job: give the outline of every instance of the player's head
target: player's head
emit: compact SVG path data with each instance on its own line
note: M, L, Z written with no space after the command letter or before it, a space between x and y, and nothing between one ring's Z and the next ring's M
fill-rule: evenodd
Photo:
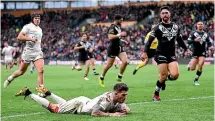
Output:
M9 47L8 42L4 42L4 46L7 47L8 45Z
M204 28L204 23L202 21L198 21L196 24L196 26L197 30L202 31Z
M127 85L124 83L118 83L114 85L113 90L115 94L114 96L114 100L119 103L123 103L126 99L127 93L129 89Z
M164 6L160 8L160 17L163 22L167 23L170 19L171 14L170 13L170 7L168 6Z
M89 38L88 39L90 42L93 41L93 36L91 35L87 37Z
M40 15L36 13L32 14L31 17L32 23L33 23L38 26L40 23Z
M84 33L82 35L82 41L86 41L87 39L87 35L88 34Z
M123 22L123 18L122 15L118 14L117 13L114 17L114 20L117 25L121 26L122 20Z

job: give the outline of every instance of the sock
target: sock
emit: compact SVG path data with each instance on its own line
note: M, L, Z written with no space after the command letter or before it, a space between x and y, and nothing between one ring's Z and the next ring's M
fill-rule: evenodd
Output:
M94 67L93 72L95 75L96 73L96 69Z
M14 78L13 79L12 75L8 77L8 81L12 82Z
M31 94L28 96L38 103L47 108L48 108L50 102L46 99L38 96L39 95L33 94Z
M196 76L194 81L198 81L199 77L201 76L202 72L198 71L196 72Z
M143 67L144 65L145 67L145 63L143 62L141 62L141 64L140 62L136 68L136 70L137 70Z
M104 76L102 75L100 75L100 79L103 80L104 80Z
M118 66L116 64L114 65L117 70L118 68Z
M84 74L84 77L87 77L87 74Z
M51 93L50 98L56 101L57 104L65 103L67 101L62 98L58 96L53 93Z
M172 81L176 80L172 78L170 74L168 74L168 78L167 76L168 80Z
M123 75L119 73L118 75L118 79L119 77L121 79Z
M162 83L159 82L159 79L156 84L156 88L154 94L158 96L159 96L160 88L162 87Z

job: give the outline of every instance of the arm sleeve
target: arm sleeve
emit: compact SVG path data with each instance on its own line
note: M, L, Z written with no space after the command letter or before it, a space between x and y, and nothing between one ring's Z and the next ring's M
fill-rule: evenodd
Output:
M108 34L115 34L114 26L112 24L108 30Z
M181 47L185 50L187 50L187 48L182 38L182 36L179 32L181 31L179 30L178 29L177 39L176 39L180 47Z
M153 28L153 30L150 33L148 37L145 38L145 41L147 41L144 48L144 52L148 53L149 50L150 49L151 44L156 37L157 36L157 30L156 27L155 28ZM147 39L147 40L146 40Z
M21 32L27 34L29 30L27 25L26 25L22 28Z

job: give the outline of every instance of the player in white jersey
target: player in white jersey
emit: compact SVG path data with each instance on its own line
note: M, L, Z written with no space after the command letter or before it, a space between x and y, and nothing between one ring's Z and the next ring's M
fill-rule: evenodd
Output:
M16 71L10 76L8 78L4 83L4 88L8 87L9 84L16 78L22 75L26 72L27 68L32 61L38 73L38 84L36 90L38 90L38 91L43 88L43 83L44 78L43 74L44 70L44 64L43 53L41 49L41 45L42 35L43 35L42 30L39 26L40 22L40 15L38 14L32 14L32 22L28 24L25 25L19 34L17 38L20 41L26 42L26 46L24 48L21 59L21 63L18 70Z
M50 103L47 99L40 97L39 96L34 94L30 91L28 87L26 87L19 91L15 96L23 96L32 98L35 101L39 104L40 104L51 112L54 113L61 113L66 114L64 113L73 114L89 114L93 116L123 116L129 113L130 111L129 107L125 104L126 96L127 96L128 88L126 84L122 83L118 83L114 85L113 90L114 91L108 92L107 92L93 99L90 99L86 97L82 96L67 101L51 92L46 89L44 90L43 91L45 95L56 101L57 104Z
M10 71L13 66L13 58L15 49L11 46L8 45L8 42L4 42L4 47L2 51L2 54L4 54L4 61L6 66L6 70L9 71Z

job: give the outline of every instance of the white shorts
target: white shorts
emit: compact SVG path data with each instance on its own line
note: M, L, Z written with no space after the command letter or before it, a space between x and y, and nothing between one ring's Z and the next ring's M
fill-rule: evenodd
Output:
M23 62L26 63L30 63L31 61L35 61L39 59L43 58L43 52L42 51L36 52L32 52L34 53L30 52L32 51L24 50L24 52L23 52L21 57Z
M12 58L9 57L5 58L4 62L5 60L5 64L8 64L13 62L13 58L11 57Z
M85 107L87 103L88 102L92 100L88 98L83 96L79 96L81 97L78 97L68 101L61 104L59 104L59 109L57 113L65 113L63 114L68 113L74 113L72 114L77 113L81 113L84 106Z

